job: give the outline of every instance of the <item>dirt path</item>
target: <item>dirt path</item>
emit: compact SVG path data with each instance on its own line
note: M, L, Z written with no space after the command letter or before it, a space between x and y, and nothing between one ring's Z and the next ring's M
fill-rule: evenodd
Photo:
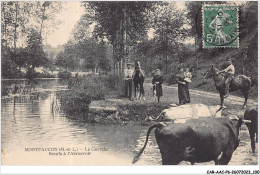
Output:
M220 102L220 98L218 93L210 92L199 90L190 89L190 95L201 96L204 98L213 98L219 100L219 104ZM234 104L240 105L244 103L244 98L238 97L239 96L229 95L229 97L224 100L224 102ZM171 89L175 91L179 90L178 89L177 85L173 85L169 86L167 85L163 85L163 89ZM258 104L257 100L249 99L248 100L248 104L252 105L256 105ZM145 86L153 87L151 83L145 83Z

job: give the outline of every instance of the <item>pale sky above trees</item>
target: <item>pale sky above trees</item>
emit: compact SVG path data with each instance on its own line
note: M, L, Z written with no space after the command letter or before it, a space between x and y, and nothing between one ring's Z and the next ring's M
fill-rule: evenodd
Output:
M62 2L63 8L62 12L58 15L58 17L62 22L59 27L55 32L50 35L46 37L46 43L52 45L50 46L56 47L57 45L61 45L66 43L69 40L70 34L71 33L74 26L80 18L84 13L84 9L85 8L81 7L81 2L77 1L78 2Z
M74 2L62 2L63 8L62 12L58 15L58 17L62 22L56 31L50 35L46 36L46 40L43 42L50 45L53 47L64 44L69 40L70 34L71 33L74 26L80 18L85 12L84 13L84 9L81 5L81 2L76 1ZM178 1L180 2L175 2L178 9L184 9L185 7L185 2L183 1ZM152 34L153 30L150 30L150 31L148 34L149 38L150 37L154 36Z

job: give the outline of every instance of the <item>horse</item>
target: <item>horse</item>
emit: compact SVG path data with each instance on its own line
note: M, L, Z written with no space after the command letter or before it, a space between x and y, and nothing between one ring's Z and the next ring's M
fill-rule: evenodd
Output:
M144 72L141 68L140 63L139 61L135 61L135 69L133 81L134 82L135 96L136 98L136 92L138 89L139 93L138 98L140 99L142 95L144 98L144 90L143 83L144 85L145 76Z
M230 90L228 91L233 92L239 90L243 93L245 99L243 107L244 109L247 105L247 102L248 98L251 88L254 84L253 82L252 84L252 78L244 75L238 75L234 76L230 84ZM223 107L224 102L225 86L225 75L222 73L218 74L219 70L218 69L213 67L213 64L210 69L205 73L204 78L213 78L213 79L215 83L216 89L219 93L220 94L221 106Z

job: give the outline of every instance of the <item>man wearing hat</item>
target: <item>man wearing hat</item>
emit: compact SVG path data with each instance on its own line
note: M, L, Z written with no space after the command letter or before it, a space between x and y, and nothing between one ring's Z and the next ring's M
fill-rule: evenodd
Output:
M227 98L229 95L229 86L232 79L234 75L235 71L235 69L232 63L232 61L229 57L226 61L230 64L223 70L218 72L218 74L221 73L225 72L226 73L225 88L225 94L224 98Z
M125 69L125 97L129 97L129 100L132 100L132 85L133 73L133 69L131 67L132 64L129 62L127 64L127 69Z

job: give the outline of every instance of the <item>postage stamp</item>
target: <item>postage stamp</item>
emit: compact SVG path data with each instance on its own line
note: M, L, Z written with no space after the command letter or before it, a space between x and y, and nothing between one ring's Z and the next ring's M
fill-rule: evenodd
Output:
M203 22L203 48L238 48L239 46L239 32L238 28L239 22L238 13L238 9L236 5L230 5L219 4L215 5L204 5L202 9L203 17L202 24Z

